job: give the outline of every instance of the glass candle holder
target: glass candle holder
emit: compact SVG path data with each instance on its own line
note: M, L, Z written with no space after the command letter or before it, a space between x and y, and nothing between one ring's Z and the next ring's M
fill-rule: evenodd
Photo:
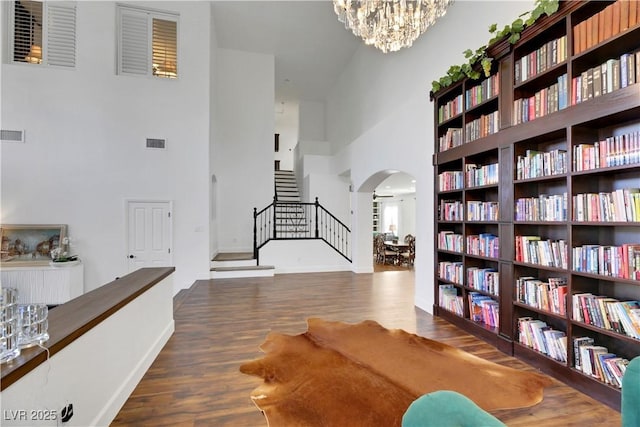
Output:
M12 288L2 288L0 294L0 363L5 363L10 361L19 356L20 352L19 342L18 311L17 306L18 293L16 289Z
M48 308L46 304L18 304L18 316L19 334L18 339L20 348L27 348L36 345L41 344L49 339L48 330Z

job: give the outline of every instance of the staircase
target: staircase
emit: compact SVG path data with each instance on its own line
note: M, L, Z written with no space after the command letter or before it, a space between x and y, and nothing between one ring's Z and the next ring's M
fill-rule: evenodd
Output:
M275 170L275 194L277 202L300 202L300 197L294 172L289 170Z
M308 232L308 224L305 218L304 208L296 204L300 202L300 197L293 171L279 170L275 172L275 199L283 204L277 204L275 219L276 234L283 237L290 237L301 236ZM250 277L272 277L274 273L274 266L259 266L252 252L238 252L236 253L218 253L211 262L210 275L211 279ZM288 201L292 205L287 205Z
M277 170L275 174L275 238L304 238L309 236L310 231L310 224L307 219L308 213L303 205L300 204L300 196L295 176L293 171L283 170Z
M259 211L254 207L254 252L239 253L218 253L211 262L210 275L212 279L273 276L275 268L271 266L258 265L260 248L272 240L306 240L319 239L325 242L344 258L351 262L350 235L350 229L341 222L321 205L317 199L312 203L300 203L300 196L293 171L279 170L275 172L275 193L273 203Z

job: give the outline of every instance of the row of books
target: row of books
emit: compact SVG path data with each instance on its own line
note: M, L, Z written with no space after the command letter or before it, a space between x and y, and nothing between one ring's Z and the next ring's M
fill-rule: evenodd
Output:
M515 221L567 221L568 201L567 192L557 195L549 195L541 194L537 197L520 198L516 200L515 209Z
M525 153L525 155L517 156L516 163L516 179L526 179L563 174L568 171L568 158L566 150L557 149L546 152L528 149Z
M452 231L440 231L438 234L438 248L444 250L463 253L463 237L461 234L457 234Z
M439 137L439 151L441 152L459 146L463 144L463 133L461 128L448 128L445 134Z
M580 246L572 248L572 268L574 271L595 274L610 277L635 280L640 280L640 243L635 244L623 244L619 246L590 244Z
M497 328L499 325L499 303L488 296L475 292L469 292L468 297L470 319L475 322L482 323L491 327Z
M492 201L467 201L467 216L466 214L467 221L497 221L499 214L499 203Z
M590 293L577 293L572 296L572 305L573 319L578 321L604 329L613 331L640 340L640 302L632 300L630 301L621 301L611 297L601 296L594 295Z
M443 200L439 206L439 220L448 221L462 221L464 218L464 205L461 201L457 200Z
M460 316L464 316L463 298L457 294L458 291L455 286L448 284L439 285L439 306Z
M463 103L463 98L462 93L453 99L449 101L445 104L439 107L438 112L438 122L441 123L453 117L462 113L464 104Z
M622 379L625 373L629 360L618 356L612 353L604 346L595 345L594 339L590 337L578 337L574 339L574 356L575 368L586 375L605 383L620 388L622 387Z
M464 270L463 263L458 261L442 261L438 263L438 277L460 285L462 285L464 280Z
M612 58L601 64L584 71L572 79L572 83L571 104L573 105L607 94L636 83L640 81L640 51L633 53L625 53L619 58Z
M565 278L550 278L543 280L529 276L516 278L516 301L543 310L560 315L566 315L566 305L567 283Z
M524 82L551 68L556 65L566 61L568 55L567 48L567 37L565 35L557 39L548 42L538 49L530 53L515 61L514 68L515 85Z
M499 168L498 163L484 165L470 164L465 164L465 180L467 187L481 186L488 185L497 184L499 180Z
M567 338L565 332L551 328L544 321L528 317L520 317L518 321L519 342L524 345L544 354L556 360L563 362L567 362Z
M626 30L635 26L640 20L640 7L638 7L637 1L619 0L608 6L598 13L579 23L573 27L573 46L574 56Z
M514 124L524 123L547 115L566 108L569 105L568 78L566 73L558 77L558 81L552 85L537 92L532 96L514 100Z
M515 237L515 261L551 267L568 269L568 257L567 244L565 240L544 240L539 236L524 236L520 235Z
M471 255L475 255L493 258L499 258L499 237L489 233L482 233L478 235L468 235L466 238L466 252Z
M465 174L461 171L447 171L443 172L438 175L438 191L448 191L460 189L464 187L465 181L467 187L472 187L497 184L499 179L498 163L485 165L471 164L465 164Z
M573 171L579 171L590 170L607 167L622 166L636 164L640 163L640 130L635 132L608 137L601 141L597 141L592 144L579 144L573 147Z
M463 179L463 175L462 171L446 171L438 174L438 191L448 191L453 190L462 189L464 184Z
M495 111L487 115L481 115L479 118L466 123L465 128L465 143L467 143L487 136L496 133L500 130L499 123L499 111Z
M573 221L580 221L611 222L640 222L640 189L636 188L628 188L615 190L611 192L589 193L578 194L572 197L573 204Z
M465 104L467 109L471 108L499 94L499 72L490 76L479 84L465 91Z
M475 289L497 296L499 295L499 273L493 268L467 267L467 286L471 288Z

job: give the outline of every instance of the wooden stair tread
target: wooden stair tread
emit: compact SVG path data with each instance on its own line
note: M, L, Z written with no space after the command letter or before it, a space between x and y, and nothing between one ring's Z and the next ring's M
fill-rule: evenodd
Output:
M225 271L241 271L264 270L268 270L275 269L275 266L265 265L261 265L259 266L238 266L218 267L214 267L210 268L210 271L216 271L220 272Z
M222 252L224 253L219 253L214 257L212 261L230 261L251 260L255 258L253 252Z

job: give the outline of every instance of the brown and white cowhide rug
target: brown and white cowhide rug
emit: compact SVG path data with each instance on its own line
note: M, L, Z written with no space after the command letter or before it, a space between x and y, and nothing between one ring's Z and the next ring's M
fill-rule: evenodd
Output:
M402 416L413 400L422 395L437 390L452 390L464 394L486 411L533 406L542 400L544 387L551 385L551 378L535 373L521 371L490 362L448 345L399 330L388 330L372 320L351 324L309 318L307 332L294 336L270 332L260 348L265 354L263 358L240 365L241 372L263 378L264 382L253 391L251 397L259 409L263 411L270 426L400 426Z

